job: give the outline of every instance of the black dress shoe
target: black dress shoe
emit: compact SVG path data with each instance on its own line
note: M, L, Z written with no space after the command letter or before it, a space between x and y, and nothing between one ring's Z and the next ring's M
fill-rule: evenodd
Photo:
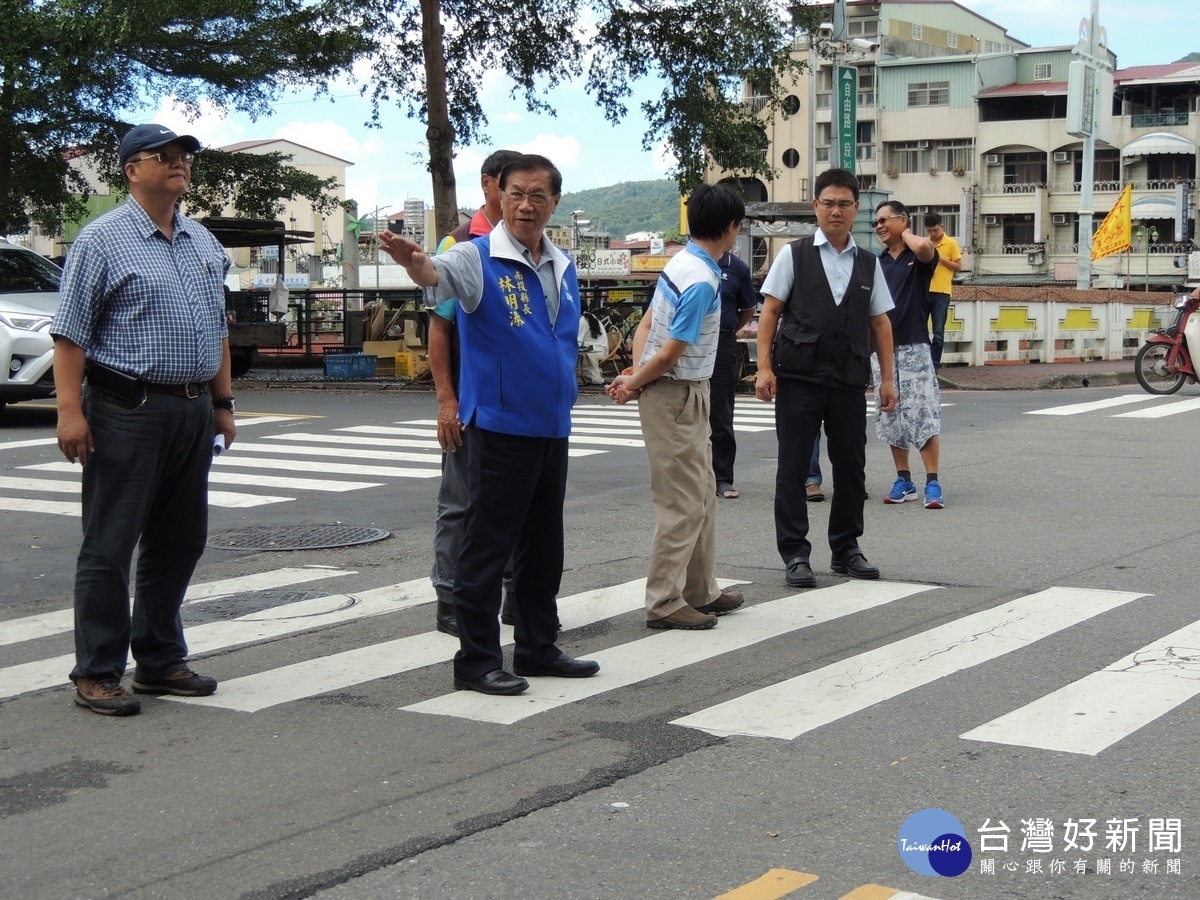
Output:
M436 630L457 637L458 635L458 629L453 604L449 602L438 600L436 606Z
M491 695L515 695L523 692L530 686L524 678L517 677L502 669L496 669L476 679L460 679L455 677L453 683L456 690L469 690Z
M550 663L535 667L528 667L514 663L514 671L517 675L533 677L553 677L576 678L590 677L598 672L600 667L596 661L576 659L563 655Z
M786 584L791 587L816 587L816 579L808 560L801 557L795 557L786 562Z
M846 575L852 578L871 580L879 578L880 570L875 566L869 563L860 549L856 548L841 554L835 555L831 562L831 568L833 572Z

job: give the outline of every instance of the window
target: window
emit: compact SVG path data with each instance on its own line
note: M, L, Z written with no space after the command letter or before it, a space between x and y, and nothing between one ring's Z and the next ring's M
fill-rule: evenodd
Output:
M785 116L795 115L800 109L800 99L793 94L790 94L784 98L782 105L782 109Z
M914 41L923 41L923 25L914 23L911 27L911 36Z
M874 107L876 100L875 90L876 78L876 69L872 66L866 66L858 68L858 87L857 106L862 107Z
M782 161L784 166L788 168L795 168L799 162L799 153L793 148L788 148L782 155Z
M1034 74L1033 76L1035 81L1050 81L1052 78L1052 65L1049 63L1039 63L1034 65Z
M975 148L971 139L959 139L961 140L943 141L935 144L932 151L932 166L942 171L963 174L974 169Z
M958 34L952 31L947 33L947 47L954 49L958 49Z
M920 146L929 142L898 142L886 146L887 168L900 174L927 171L931 166L931 154L929 148Z
M908 84L908 107L949 106L949 81L940 82L912 83Z
M875 158L874 135L875 122L857 122L856 147L856 159L861 160L871 160Z
M957 238L961 233L959 217L959 206L928 206L910 207L910 221L913 225L913 231L919 230L922 235L927 233L923 223L925 214L932 212L941 216L943 229L947 235Z
M847 33L850 38L854 37L877 36L879 23L877 18L853 18L848 20L847 25Z

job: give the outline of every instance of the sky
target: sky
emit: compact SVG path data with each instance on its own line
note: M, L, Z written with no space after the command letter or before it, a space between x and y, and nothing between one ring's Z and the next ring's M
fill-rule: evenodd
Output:
M368 128L370 105L359 97L357 84L334 82L330 97L313 98L312 91L288 94L275 105L273 114L254 121L242 115L206 109L199 119L190 121L167 100L150 119L199 138L205 146L221 146L244 140L284 138L354 163L347 171L347 197L357 201L360 213L381 209L400 210L408 198L432 203L431 181L425 166L424 126L394 106L381 110L381 128ZM558 88L547 97L559 116L528 113L519 99L513 99L505 76L493 74L484 77L481 100L490 122L485 132L491 143L457 148L455 164L459 206L468 207L483 200L478 191L479 165L490 152L501 147L540 153L552 159L563 173L564 192L665 177L670 167L670 156L662 146L645 152L641 145L646 130L637 103L658 93L655 83L646 83L629 105L630 114L620 126L610 125L579 82ZM1194 28L1196 0L1099 0L1099 20L1121 67L1169 63L1200 48L1200 33ZM959 0L961 5L1006 28L1012 37L1035 46L1075 45L1080 21L1090 15L1090 0ZM369 69L361 67L360 77L370 78Z

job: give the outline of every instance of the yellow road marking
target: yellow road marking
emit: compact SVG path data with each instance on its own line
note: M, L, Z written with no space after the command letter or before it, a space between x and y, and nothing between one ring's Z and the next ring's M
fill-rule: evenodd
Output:
M817 875L784 869L771 869L759 878L719 896L716 900L776 900L800 888L818 880Z
M897 893L896 889L874 884L868 884L860 887L843 896L840 900L889 900Z

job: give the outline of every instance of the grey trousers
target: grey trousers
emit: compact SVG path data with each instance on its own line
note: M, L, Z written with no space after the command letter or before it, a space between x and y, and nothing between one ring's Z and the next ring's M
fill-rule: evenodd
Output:
M434 556L430 577L439 601L453 604L453 589L464 531L468 491L467 487L468 449L473 429L467 428L462 431L462 445L453 453L442 453L442 478L439 488L434 533ZM506 592L513 592L511 559L504 572L504 588Z

